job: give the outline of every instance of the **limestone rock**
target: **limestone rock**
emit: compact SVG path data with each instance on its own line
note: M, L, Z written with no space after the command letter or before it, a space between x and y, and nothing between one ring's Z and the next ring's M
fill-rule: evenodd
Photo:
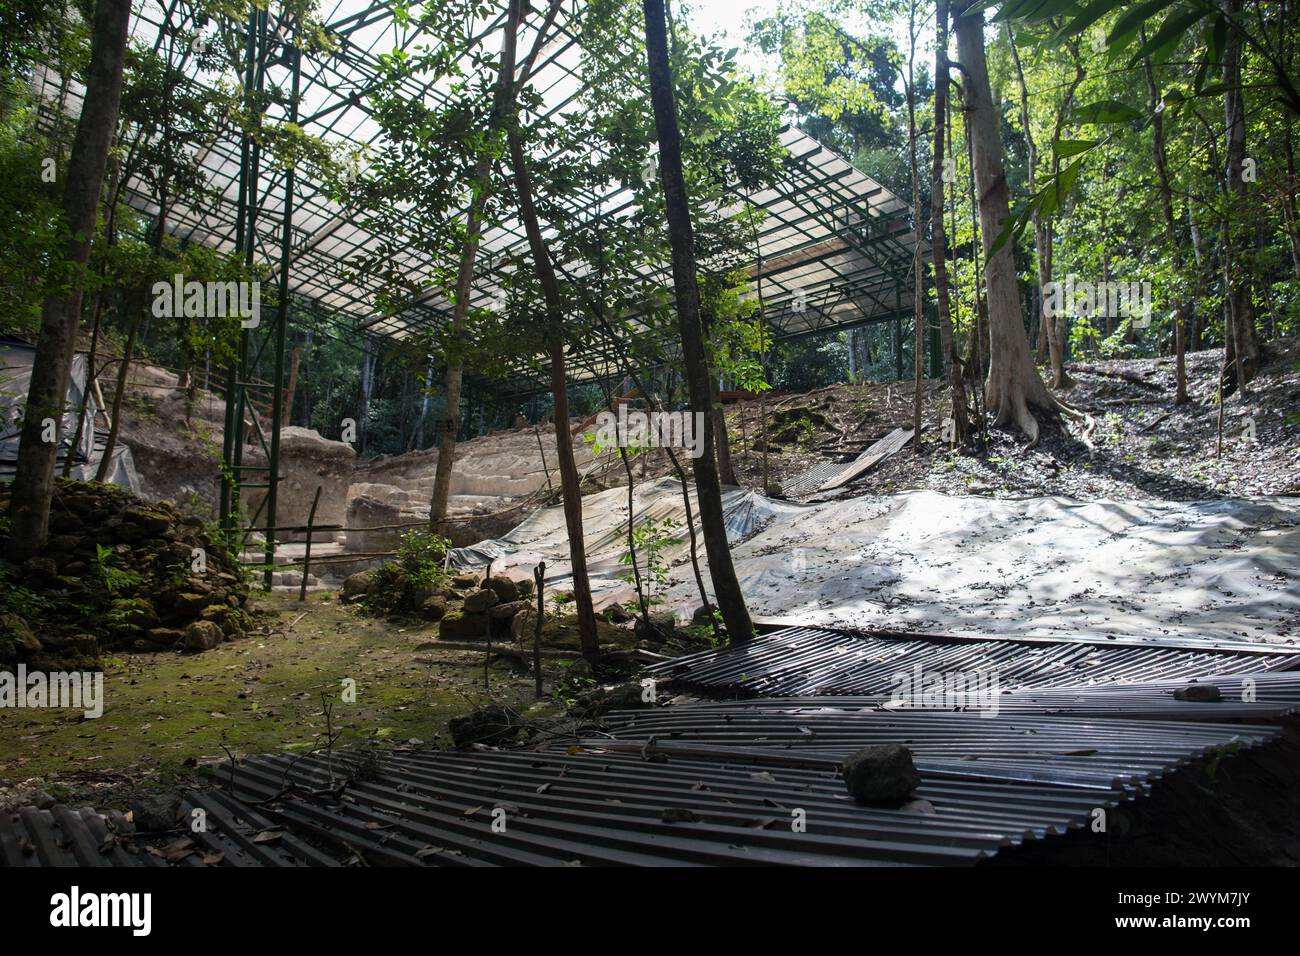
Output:
M158 648L171 648L185 639L185 633L182 629L174 628L159 627L147 630L144 639L151 645Z
M346 551L371 553L395 550L400 542L400 529L392 526L402 523L402 514L398 507L366 494L360 494L348 503L346 525L348 529L345 545Z
M211 595L189 592L182 592L176 596L174 607L175 612L182 618L186 619L199 617L205 608L214 603ZM224 598L220 600L224 602Z
M223 634L220 627L211 621L205 620L198 620L189 624L184 631L184 637L185 645L188 649L198 651L216 648L223 641Z
M466 594L464 601L464 608L467 613L482 613L499 602L496 592L489 588L481 588Z
M342 586L341 597L343 601L349 603L361 600L370 592L374 582L374 576L372 571L359 571L346 578Z
M494 591L500 604L507 604L519 600L519 590L516 582L508 578L502 577L493 577L484 582L483 587Z
M439 620L445 616L447 609L447 605L445 599L439 596L432 596L425 599L420 608L420 612L421 616L430 621L435 621Z
M171 520L166 514L156 510L141 508L129 508L123 515L124 523L134 524L143 530L147 536L158 536L166 533L171 524Z
M531 605L526 601L514 601L509 603L504 603L493 606L488 610L488 614L491 619L511 621L519 612L530 609Z
M512 618L510 626L510 633L515 642L530 642L534 639L537 617L536 610L531 608L522 609Z
M132 820L135 830L140 833L152 833L172 830L176 825L181 802L179 794L166 794L148 794L137 797L131 804Z
M24 575L28 582L40 585L48 584L57 576L58 572L57 564L53 559L42 556L34 556L24 561L22 568Z
M489 618L485 614L475 613L452 612L443 617L440 627L440 636L446 638L482 638L488 636L490 624Z
M841 768L849 792L859 802L869 805L883 805L900 804L906 801L913 790L921 784L921 778L916 769L909 749L895 744L883 744L866 747L846 759Z

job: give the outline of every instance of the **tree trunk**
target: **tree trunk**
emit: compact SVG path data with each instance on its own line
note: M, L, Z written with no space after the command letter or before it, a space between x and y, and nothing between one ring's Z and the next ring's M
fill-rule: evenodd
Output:
M1032 217L1039 281L1040 347L1045 345L1052 372L1052 383L1054 388L1067 388L1074 385L1064 368L1062 325L1049 307L1049 287L1052 280L1052 218L1042 217L1036 210ZM1027 87L1013 33L1008 23L1006 33L1020 94L1020 114L1028 151L1027 159L1030 191L1037 192L1039 154L1030 124ZM1061 127L1077 88L1084 78L1084 71L1076 60L1076 74L1057 110L1057 123L1052 137L1053 142L1059 138ZM1059 174L1059 165L1054 155L1051 172L1053 176Z
M144 306L137 301L134 308L127 309L132 316L130 326L117 373L110 420L110 426L102 456L94 481L103 482L107 477L121 422L121 412L129 375L129 370L135 345L144 316Z
M420 449L424 448L424 430L430 404L430 395L432 388L432 380L433 366L431 360L426 367L420 413L414 430L411 447L406 450Z
M302 352L301 347L295 345L291 351L289 372L282 411L281 428L289 427L291 418L292 408L295 397Z
M923 237L922 216L920 205L920 181L917 154L917 136L915 112L915 89L913 77L913 64L915 57L915 22L916 6L914 1L910 6L909 27L910 43L906 92L907 96L909 161L912 190L914 299L914 356L913 447L919 454L923 407L924 367L924 262L921 246Z
M753 637L753 626L734 568L728 542L713 444L709 368L702 331L692 229L681 161L681 144L667 44L663 0L643 0L650 89L660 150L659 159L669 239L672 249L673 277L686 378L695 419L702 424L702 452L693 465L702 529L716 600L732 644L748 641Z
M993 105L984 50L984 17L982 11L960 14L956 21L959 57L967 80L967 102L981 234L985 256L985 275L988 303L989 347L989 368L985 386L985 405L995 427L1014 423L1029 437L1031 445L1038 441L1039 425L1030 408L1052 415L1060 408L1036 371L1022 319L1011 242L991 251L1004 221L1009 220L1009 190L1005 175L995 109Z
M1229 312L1232 329L1225 331L1227 354L1226 363L1234 379L1227 391L1239 386L1243 391L1258 369L1260 356L1251 297L1251 285L1243 264L1235 219L1244 215L1247 184L1243 178L1243 168L1246 151L1246 134L1244 92L1241 88L1241 43L1236 31L1229 29L1225 47L1223 65L1226 155L1226 186L1230 202L1225 230ZM1225 0L1225 10L1235 16L1241 12L1241 0Z
M523 0L510 0L501 56L500 71L494 95L494 105L486 136L486 144L476 164L466 225L466 240L459 265L450 335L453 343L462 339L474 274L474 268L481 235L484 210L490 189L490 180L494 159L492 146L498 139L514 100L514 81L518 26L522 18ZM449 355L444 394L444 415L430 509L430 526L435 531L442 531L447 511L451 477L460 420L459 409L462 389L463 367L460 359Z
M69 478L74 464L74 453L81 443L87 423L87 413L92 399L96 378L95 364L98 356L98 342L101 328L103 296L102 291L97 289L92 301L91 312L91 338L87 355L86 378L82 391L82 397L78 407L76 427L62 471L62 477ZM93 450L93 415L90 424Z
M711 412L714 424L714 431L720 483L734 486L739 484L735 476L730 450L728 434L725 417L725 411L720 401L719 388L716 377L710 373L711 399Z
M1284 141L1287 164L1287 175L1282 198L1282 208L1293 266L1294 277L1300 281L1300 227L1297 226L1296 193L1300 188L1300 182L1297 178L1293 139L1294 119L1288 116Z
M532 198L531 181L519 135L513 128L508 135L508 143L518 194L520 216L525 228L538 279L543 291L547 315L547 343L550 359L556 447L573 579L573 586L580 642L584 657L594 662L599 656L598 639L586 563L580 480L573 453L569 424L564 344L563 305L556 275L542 236Z
M1179 236L1173 209L1172 192L1168 172L1160 93L1155 81L1154 71L1149 57L1143 57L1143 64L1153 125L1153 156L1161 199L1162 212L1166 227L1166 240L1169 249L1175 260L1180 259ZM1185 312L1183 303L1176 299L1173 304L1174 345L1176 362L1176 373L1175 404L1186 404L1189 400L1186 387L1185 348L1184 336ZM1144 30L1141 42L1146 43Z
M950 296L946 262L946 233L943 220L945 147L945 135L948 94L949 70L947 58L947 37L949 12L947 0L937 0L936 71L934 110L934 126L935 130L932 171L931 216L931 241L941 345L951 393L954 444L965 442L969 427L965 388L952 321Z
M87 424L86 417L97 379L96 364L104 306L106 277L110 252L115 243L116 207L121 188L120 177L120 164L110 155L106 166L109 183L107 193L109 200L104 215L104 225L103 230L105 250L90 310L91 326L91 337L87 362L87 377L78 411L77 424L71 446L74 451L79 446ZM74 457L68 454L62 473L63 477L70 477ZM89 425L93 434L93 417Z
M12 483L10 557L21 561L40 550L46 544L58 442L42 442L43 419L61 420L67 395L81 311L82 283L80 272L87 265L110 142L116 125L120 102L124 59L131 8L130 0L99 0L95 10L87 87L67 170L63 202L64 224L70 235L63 255L70 270L66 287L58 286L46 295L24 418L15 477Z

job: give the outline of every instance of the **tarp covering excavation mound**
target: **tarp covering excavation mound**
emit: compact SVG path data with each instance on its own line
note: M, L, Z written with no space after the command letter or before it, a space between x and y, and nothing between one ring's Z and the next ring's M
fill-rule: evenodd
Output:
M804 505L772 500L751 491L735 489L723 493L735 563L753 615L787 622L979 636L1101 638L1119 636L1187 641L1296 641L1300 636L1300 500L1282 497L1201 502L1084 502L1058 498L999 499L949 496L923 491ZM493 572L527 577L539 559L547 563L547 587L567 588L568 551L562 511L558 506L536 512L506 536L453 552L453 563L466 568L493 562ZM584 498L584 526L590 574L598 605L634 596L617 575L625 570L627 493L624 487ZM684 617L700 604L688 557L681 486L671 478L638 486L635 502L638 523L650 517L675 520L681 542L664 550L672 572L664 603Z

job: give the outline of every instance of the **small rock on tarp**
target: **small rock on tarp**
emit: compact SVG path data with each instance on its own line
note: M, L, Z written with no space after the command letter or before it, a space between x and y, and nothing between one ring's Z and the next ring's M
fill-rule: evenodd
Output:
M1174 699L1182 701L1211 702L1218 702L1223 699L1221 691L1215 684L1191 684L1185 687L1180 688L1174 692Z
M900 745L885 744L866 747L846 759L841 767L849 793L861 803L869 805L902 804L922 781L914 765L910 750Z
M131 803L132 821L137 831L148 833L169 831L176 826L181 800L179 794L173 793L140 795Z
M662 810L661 815L662 822L671 823L700 822L702 819L698 814L688 808L670 807Z

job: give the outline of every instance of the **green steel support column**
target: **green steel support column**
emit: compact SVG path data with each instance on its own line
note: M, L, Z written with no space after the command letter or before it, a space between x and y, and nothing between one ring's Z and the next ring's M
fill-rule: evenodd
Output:
M295 178L295 169L290 165L285 174L279 286L279 303L277 327L274 331L275 341L271 432L267 496L267 532L265 542L265 555L264 586L269 590L272 585L272 569L275 561L278 493L278 475L284 392L282 385L284 376L284 357L289 316L289 268L291 247ZM297 124L301 65L301 53L291 46L287 52L293 59L289 123Z
M240 517L240 487L242 483L243 455L242 425L248 403L247 384L252 378L249 356L251 329L241 328L238 376L235 413L238 427L234 444L231 468L235 483L231 502L232 518L237 524ZM251 275L256 253L256 225L258 201L258 183L260 175L260 143L254 138L251 148L248 188L246 240L244 254L246 271ZM256 25L254 67L254 92L259 108L265 79L265 60L268 17L266 10L256 10L253 18Z

